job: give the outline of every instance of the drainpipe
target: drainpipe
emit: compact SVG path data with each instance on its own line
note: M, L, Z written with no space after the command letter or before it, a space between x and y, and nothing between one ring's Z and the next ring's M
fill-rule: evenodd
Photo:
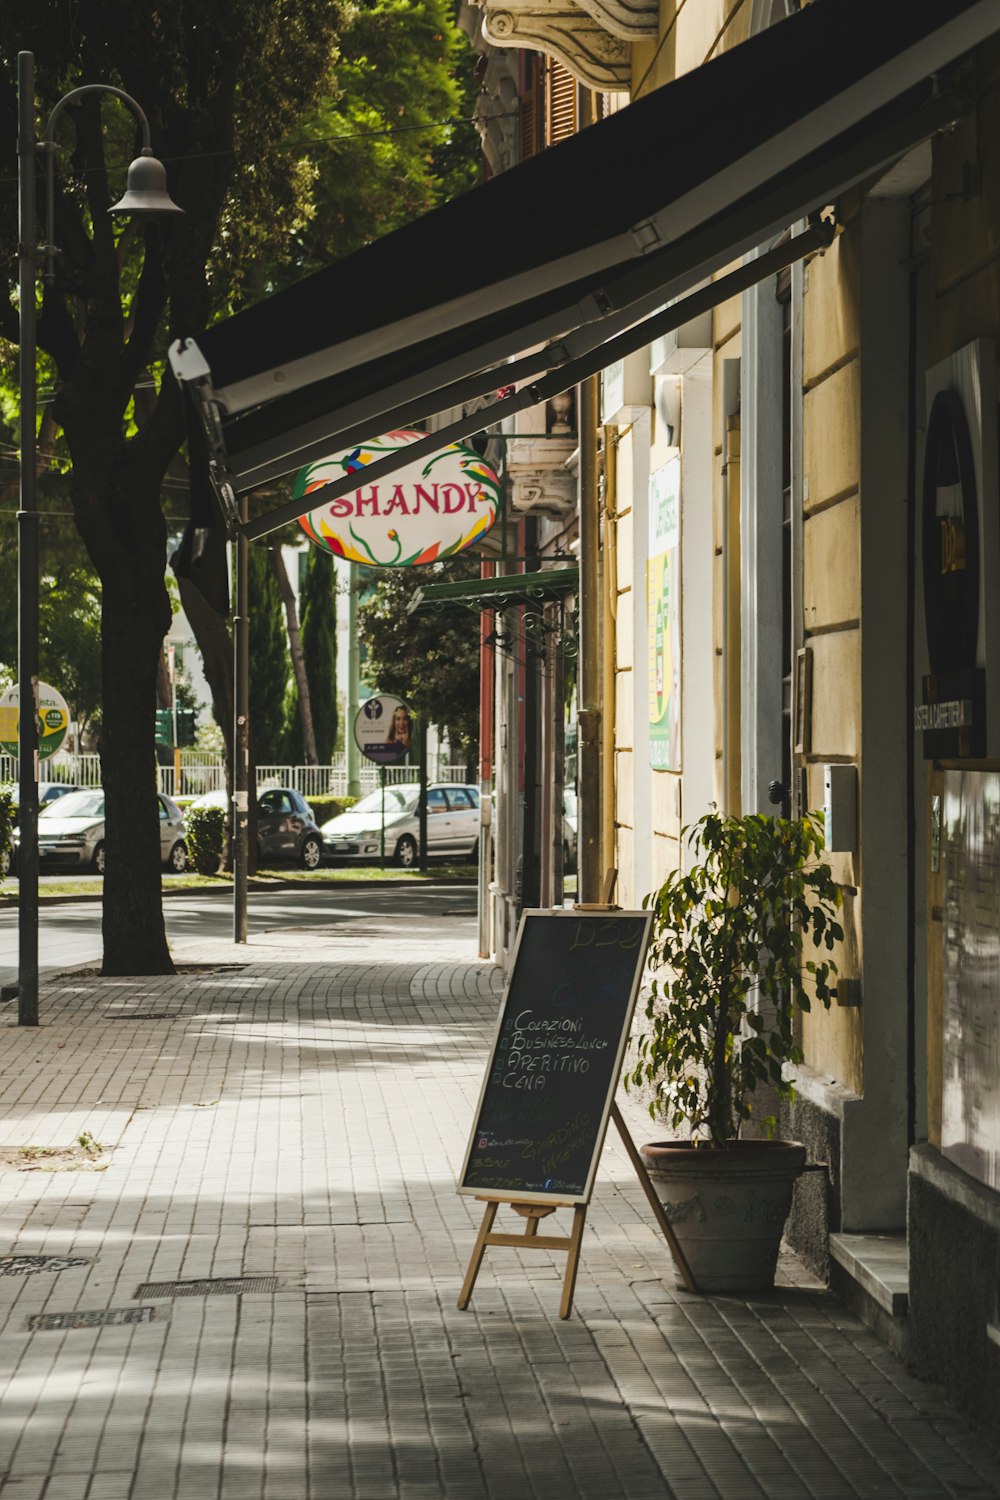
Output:
M354 727L359 707L360 653L358 631L358 573L356 564L350 562L349 567L348 617L348 671L347 694L347 720L344 737L347 775L347 796L357 798L361 796L360 767L360 751L354 738Z
M616 845L615 752L616 710L616 622L617 600L617 474L618 430L606 425L603 430L603 476L604 544L601 554L603 573L602 608L602 690L603 710L601 720L601 816L602 820L601 859L602 874L618 864Z
M602 889L601 747L601 687L600 625L601 615L598 459L598 376L579 383L577 398L579 448L579 603L578 760L579 794L578 836L578 905L599 903Z
M723 511L723 556L724 570L723 603L723 759L722 792L725 812L732 816L740 816L742 799L741 776L741 560L740 533L740 413L729 414L726 421L725 476L725 501Z
M478 886L478 953L480 958L490 958L492 949L491 932L490 887L492 864L493 733L495 692L493 636L496 616L493 610L483 610L480 615L480 815ZM486 580L494 575L494 564L484 559L481 563L481 577Z

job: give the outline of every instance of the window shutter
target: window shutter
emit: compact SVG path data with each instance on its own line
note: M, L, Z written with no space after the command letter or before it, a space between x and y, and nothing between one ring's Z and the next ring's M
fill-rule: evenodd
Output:
M546 143L552 145L576 133L579 127L578 98L579 91L577 81L562 64L551 57L548 61L546 99Z

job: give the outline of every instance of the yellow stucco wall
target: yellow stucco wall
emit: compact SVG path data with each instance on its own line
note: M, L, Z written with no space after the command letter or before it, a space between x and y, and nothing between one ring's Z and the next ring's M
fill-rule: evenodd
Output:
M810 809L823 806L822 765L829 761L859 762L861 689L860 550L860 288L861 246L860 219L853 219L823 255L814 256L805 267L802 324L803 519L802 532L802 637L812 656L812 687L808 750L804 756ZM816 1009L802 1019L801 1036L807 1064L821 1074L860 1094L863 1090L861 1015L857 1010L837 1007ZM845 890L843 918L845 941L835 956L844 977L860 977L863 953L861 911L862 897L857 892L853 855L834 855L829 860Z

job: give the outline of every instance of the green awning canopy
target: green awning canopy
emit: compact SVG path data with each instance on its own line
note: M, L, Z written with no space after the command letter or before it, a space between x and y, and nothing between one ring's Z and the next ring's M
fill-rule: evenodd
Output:
M446 610L452 608L503 609L529 603L545 603L577 590L579 579L579 568L571 567L494 577L424 585L416 589L407 607L407 613Z

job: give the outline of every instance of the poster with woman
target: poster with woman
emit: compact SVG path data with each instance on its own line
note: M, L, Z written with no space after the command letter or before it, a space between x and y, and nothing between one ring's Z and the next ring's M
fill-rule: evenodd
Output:
M649 531L647 577L650 765L655 770L681 770L681 712L680 689L681 663L680 611L680 460L676 456L649 476Z
M380 765L397 764L405 759L414 737L413 717L407 702L392 695L376 694L360 705L354 726L355 741L363 756Z

